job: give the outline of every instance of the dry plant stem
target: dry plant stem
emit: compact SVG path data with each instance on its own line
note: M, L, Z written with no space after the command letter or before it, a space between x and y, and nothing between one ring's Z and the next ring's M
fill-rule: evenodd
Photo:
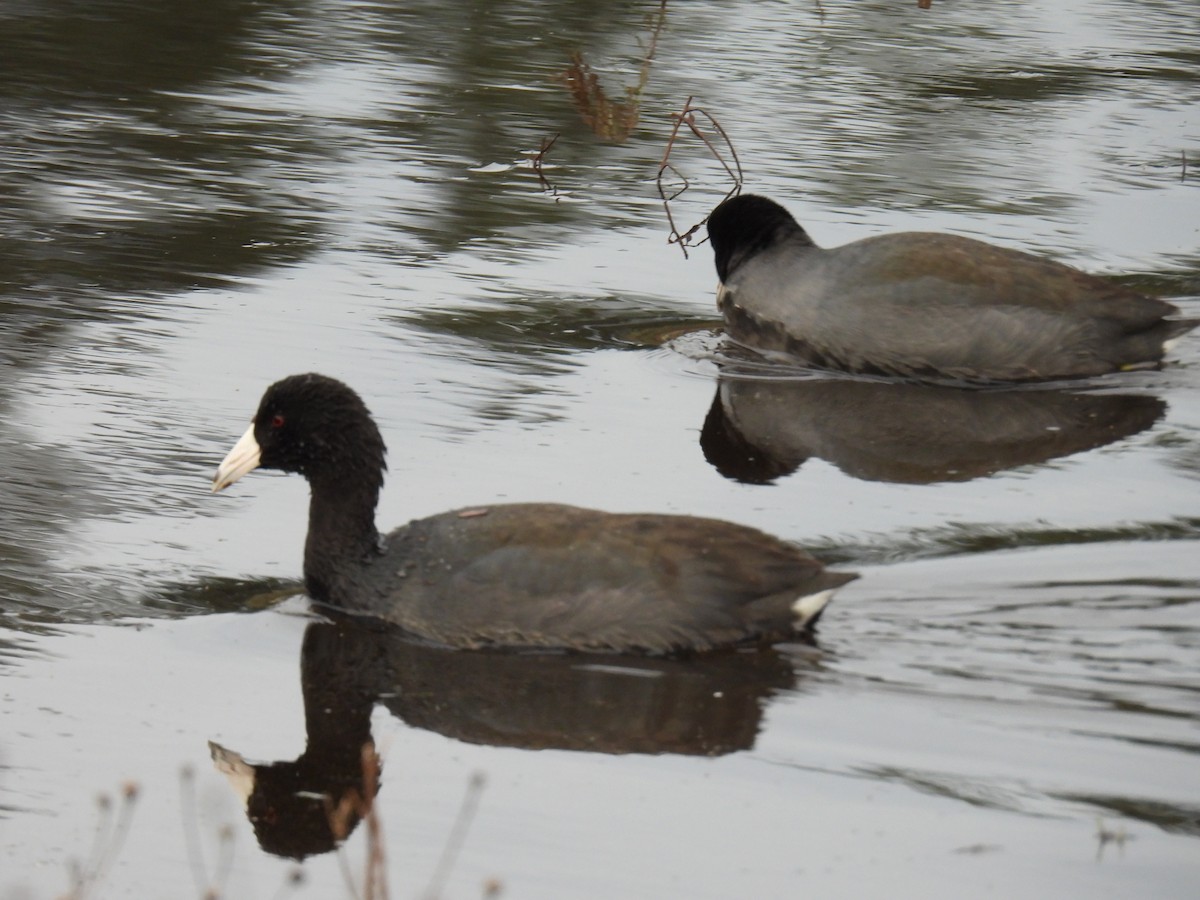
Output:
M364 891L366 900L386 900L388 893L386 875L386 862L381 821L374 800L377 793L380 768L379 758L372 743L365 743L362 748L362 766L364 786L364 805L363 816L366 820L368 835L368 859Z
M349 889L350 895L353 900L362 900L362 897L358 890L355 880L348 861L345 854L339 846L336 855L343 880Z
M678 243L686 258L692 235L707 221L707 217L682 233L678 230L669 204L684 193L690 186L690 182L670 161L681 127L686 126L703 144L731 178L733 185L725 195L725 200L739 191L744 179L741 165L734 146L721 124L707 110L691 105L694 97L688 96L682 111L671 115L674 122L660 165L656 182L670 228L668 243ZM696 120L697 113L705 118L724 143L732 162L732 167L713 141L699 127ZM683 185L669 196L664 184L664 176L667 172L678 176Z
M361 747L362 791L350 790L334 805L332 799L327 797L327 813L332 833L339 844L349 835L351 815L366 821L368 847L362 894L358 890L346 857L339 845L337 856L344 880L355 900L387 900L386 865L381 823L374 802L378 789L381 765L373 743L368 741Z
M336 847L335 853L343 879L349 890L353 900L362 900L359 890L342 845L350 830L350 818L360 807L361 799L356 791L350 791L340 797L335 806L332 796L326 795L325 800L327 816Z
M655 23L647 49L643 57L636 94L639 99L648 81L651 67L657 48L659 38L665 23L667 7L667 0L662 0L656 17Z
M185 841L185 847L194 885L198 893L203 897L211 885L208 878L208 868L204 858L203 845L199 831L195 797L194 772L190 766L184 766L180 771L180 810Z
M209 889L209 894L215 897L219 895L231 876L234 860L234 833L232 828L227 825L221 827L218 834L219 840L219 855L215 876Z
M662 200L670 228L668 243L678 243L686 259L688 255L686 238L679 233L669 203L686 191L689 184L686 177L668 162L680 129L694 97L689 96L685 102L683 114L671 114L674 122L660 165L656 181L657 189ZM664 188L663 175L669 171L678 176L683 182L683 187L668 197Z
M101 883L121 849L128 833L138 792L137 786L131 782L123 786L119 808L114 810L112 799L102 794L98 802L103 819L97 823L97 828L91 854L86 866L74 870L72 877L73 884L63 900L83 900Z
M97 797L98 818L93 836L92 845L85 863L81 865L78 861L71 861L72 876L72 887L67 896L71 900L82 898L91 887L102 861L113 830L113 814L111 798L106 794L102 794Z
M449 875L465 841L468 830L477 812L486 777L478 772L471 775L466 792L434 873L423 895L426 900L439 900Z
M538 152L532 157L531 166L537 176L542 189L557 198L557 189L545 176L543 169L544 160L546 156L556 143L560 135L556 133L553 137L543 139Z

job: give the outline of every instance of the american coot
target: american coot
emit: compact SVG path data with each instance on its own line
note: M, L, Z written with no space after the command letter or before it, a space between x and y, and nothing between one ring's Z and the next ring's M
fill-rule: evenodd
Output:
M751 528L714 520L682 516L608 513L555 504L512 504L454 511L414 521L381 537L373 519L385 468L383 440L364 403L348 386L325 376L308 374L287 377L268 388L249 428L219 466L212 487L217 492L259 466L304 474L312 489L304 568L307 591L315 600L348 611L381 617L422 638L457 647L508 646L669 653L789 639L814 624L834 589L857 576L828 570L803 550Z
M1200 324L1200 320L1172 319L1180 309L1059 263L963 237L934 233L897 233L869 238L831 249L818 248L785 208L762 196L742 195L723 202L711 213L708 228L721 287L717 298L732 339L755 348L792 353L810 363L849 371L987 381L1018 381L1082 377L1157 365L1168 348L1164 344Z

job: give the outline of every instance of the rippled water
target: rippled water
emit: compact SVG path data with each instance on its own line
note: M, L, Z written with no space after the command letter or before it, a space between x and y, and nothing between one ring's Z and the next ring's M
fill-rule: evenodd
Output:
M981 393L746 371L715 334L711 253L672 247L654 180L675 113L691 95L732 137L750 189L783 201L823 245L892 230L947 229L1041 252L1163 294L1199 315L1200 14L1185 3L1119 1L1046 4L672 4L642 3L515 2L497 5L216 1L205 4L49 1L0 8L0 233L0 718L0 898L59 896L97 835L96 794L139 785L128 835L101 880L103 896L196 895L213 879L231 896L350 895L340 864L287 798L339 789L357 778L355 749L372 733L383 754L382 823L392 896L418 896L433 877L473 772L486 776L475 818L449 874L447 896L477 896L488 878L520 897L695 896L1195 896L1200 828L1200 338L1188 336L1166 369L1065 388ZM296 594L308 493L302 481L257 475L213 498L208 478L273 379L307 369L342 377L367 398L391 449L382 524L474 503L536 500L719 516L793 539L862 578L840 591L815 644L693 663L428 654L381 635L313 622ZM684 228L700 219L728 186L701 144L685 135L671 157L691 186L672 206ZM598 77L628 138L594 134L565 74L576 51ZM254 830L222 767L277 787L278 828ZM341 852L361 874L368 828L359 826ZM304 885L286 885L295 856L306 855ZM228 875L217 875L223 839L233 853ZM541 174L529 162L554 134Z

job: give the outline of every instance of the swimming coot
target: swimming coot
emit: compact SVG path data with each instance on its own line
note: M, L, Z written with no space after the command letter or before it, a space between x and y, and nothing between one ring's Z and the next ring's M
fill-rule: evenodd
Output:
M745 526L696 517L644 514L615 514L556 504L507 504L448 512L414 521L381 537L373 521L385 468L385 444L362 399L346 385L319 374L286 377L267 389L251 425L220 465L212 485L217 492L259 466L303 474L311 486L311 499L304 565L306 588L315 600L344 610L380 617L433 642L460 647L506 646L667 653L786 640L814 625L833 591L857 575L830 571L800 548Z
M871 237L832 249L819 249L786 209L764 196L742 195L722 202L712 213L707 225L721 287L717 298L730 334L736 342L767 350L787 352L813 364L855 372L982 381L1022 381L1083 377L1158 365L1168 342L1199 324L1200 320L1176 318L1179 308L1070 267L1021 252L954 235L912 232Z

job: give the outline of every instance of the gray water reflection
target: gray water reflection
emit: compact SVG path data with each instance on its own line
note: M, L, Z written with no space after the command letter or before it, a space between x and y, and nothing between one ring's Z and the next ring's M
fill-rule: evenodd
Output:
M1199 12L1186 4L1130 1L916 6L897 2L670 4L635 128L620 145L599 139L581 118L562 74L581 51L613 98L636 81L655 2L349 3L228 0L208 4L50 1L0 7L0 234L0 667L5 683L0 761L0 895L24 872L38 896L61 893L61 859L89 841L90 806L73 801L133 775L147 786L142 825L111 893L171 895L180 884L176 766L211 736L244 750L288 735L296 653L277 650L288 616L243 614L292 591L303 541L304 489L265 479L239 498L210 498L207 477L267 382L312 368L345 378L369 398L393 449L383 525L473 502L537 499L737 518L866 572L832 607L800 692L779 684L749 746L715 759L504 751L400 726L388 777L417 794L386 798L398 868L425 872L442 836L402 816L458 795L465 758L503 784L461 863L468 877L508 874L524 896L865 894L904 891L960 898L986 882L1009 894L1187 894L1194 884L1197 607L1196 459L1200 459L1200 343L1185 340L1169 365L1066 405L1123 396L1105 434L975 466L983 478L944 480L958 462L929 455L917 484L854 479L820 453L770 487L733 482L712 471L695 448L721 358L710 334L663 340L714 317L711 257L670 248L653 181L673 112L692 94L729 129L753 190L780 198L828 245L887 230L946 229L1041 252L1175 298L1200 295L1195 164ZM693 181L678 216L696 222L727 187L702 147L687 142L673 159ZM1097 813L1136 834L1123 855L1093 860ZM529 153L559 133L546 162L551 196L529 168ZM823 411L804 447L850 418ZM895 445L876 463L845 468L894 476ZM308 867L326 895L342 888L339 874ZM137 616L139 630L76 625ZM859 451L870 436L848 429L838 450ZM728 868L731 834L743 850L736 873ZM978 843L1004 852L950 855Z
M798 687L793 661L777 651L721 653L703 662L659 659L620 659L610 655L465 653L421 644L396 631L362 622L316 622L306 628L300 662L306 741L305 751L295 760L253 764L229 749L212 744L213 761L241 795L260 847L269 853L298 859L332 850L347 834L336 835L327 812L327 802L337 808L351 792L369 796L370 786L364 783L363 746L373 747L371 712L377 702L410 725L469 743L534 750L555 749L610 754L673 754L719 756L753 747L768 700L774 695Z
M748 378L735 375L721 378L699 441L707 459L722 475L750 483L768 483L793 472L810 457L821 457L856 478L917 484L969 480L1009 468L1040 463L1108 444L1151 427L1165 413L1165 404L1156 397L1057 390L984 391L891 382L813 377Z

